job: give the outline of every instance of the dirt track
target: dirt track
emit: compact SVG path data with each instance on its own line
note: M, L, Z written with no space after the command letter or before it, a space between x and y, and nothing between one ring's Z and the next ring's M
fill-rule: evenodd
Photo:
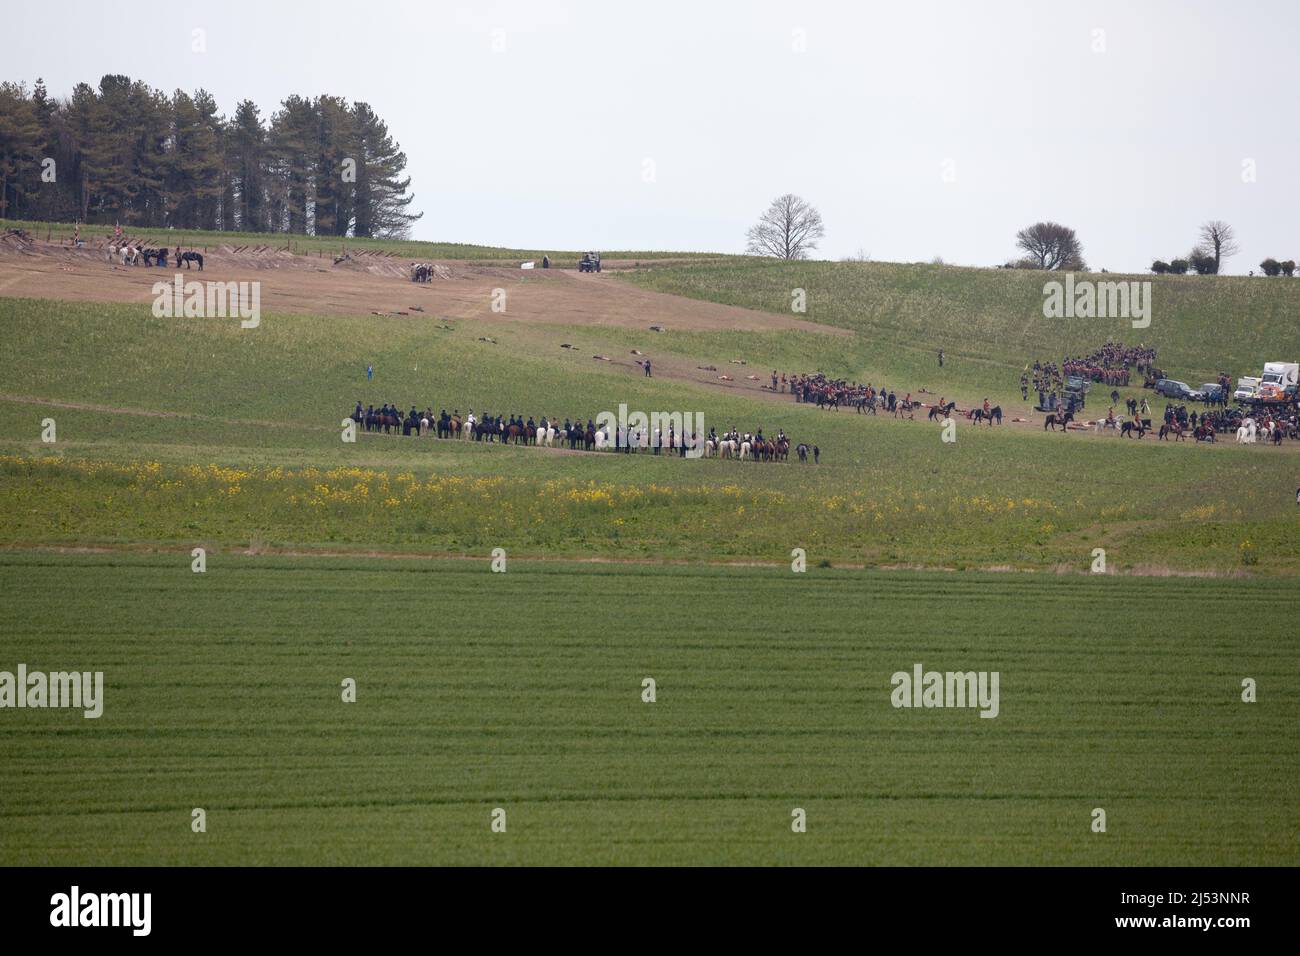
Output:
M417 285L407 279L410 262L392 257L363 255L336 265L331 259L291 254L282 249L248 250L223 245L205 253L205 270L179 270L188 279L261 282L261 308L267 312L361 315L407 312L419 305L427 316L462 319L526 321L530 323L630 327L644 330L655 324L669 330L801 330L836 336L852 333L795 318L681 298L638 288L605 275L580 274L569 270L522 270L457 261L437 262L448 277ZM0 241L0 296L80 301L152 304L152 284L174 278L177 268L157 269L111 263L102 248L73 249L66 245L37 241L27 245ZM494 289L505 289L505 313L492 310Z

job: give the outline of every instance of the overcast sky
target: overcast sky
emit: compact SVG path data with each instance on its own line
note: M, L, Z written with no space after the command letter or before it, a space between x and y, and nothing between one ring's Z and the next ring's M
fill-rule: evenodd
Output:
M1146 0L1061 2L657 2L260 2L61 4L54 25L48 4L7 3L4 79L45 82L57 97L106 73L123 73L163 89L209 89L228 116L239 99L252 98L269 118L285 95L330 93L371 103L408 154L419 221L414 238L524 247L743 251L745 230L777 194L794 191L820 208L827 228L818 256L836 259L863 250L874 259L991 265L1013 257L1016 229L1042 218L1076 227L1091 267L1133 271L1188 252L1204 219L1233 223L1243 250L1224 271L1245 274L1267 256L1300 259L1300 126L1296 116L1300 4ZM195 29L205 30L206 52L193 52Z

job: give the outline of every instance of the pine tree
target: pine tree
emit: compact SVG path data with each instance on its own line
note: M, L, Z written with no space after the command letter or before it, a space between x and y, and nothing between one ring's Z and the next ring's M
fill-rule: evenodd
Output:
M249 232L266 231L265 198L266 132L257 106L249 99L238 103L231 126L229 143L232 155L232 181L235 194L235 228Z
M356 190L355 231L356 236L402 238L409 235L410 225L424 215L405 212L415 197L408 194L411 178L399 178L405 169L407 160L399 145L394 142L386 125L366 103L358 103L353 107L359 150Z
M36 169L38 173L35 181L39 181L39 163L37 155L41 130L31 99L24 84L0 83L0 217L17 218L25 212L25 200L33 189L32 169Z
M293 94L282 102L280 111L273 116L269 135L276 199L281 208L284 223L278 228L293 234L307 234L316 153L314 148L317 122L312 102Z

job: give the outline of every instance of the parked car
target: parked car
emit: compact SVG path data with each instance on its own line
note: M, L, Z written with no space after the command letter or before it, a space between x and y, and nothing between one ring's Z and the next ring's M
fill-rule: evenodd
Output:
M1192 400L1196 400L1196 392L1183 382L1169 379L1160 379L1155 383L1154 391L1169 398Z
M1203 383L1199 390L1202 400L1208 400L1214 402L1218 402L1222 399L1223 387L1218 383Z

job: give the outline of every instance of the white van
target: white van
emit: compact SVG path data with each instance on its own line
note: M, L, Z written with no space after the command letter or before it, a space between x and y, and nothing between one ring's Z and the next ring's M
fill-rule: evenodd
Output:
M1261 379L1257 377L1243 377L1238 379L1237 386L1233 394L1233 398L1238 401L1249 401L1255 397Z

